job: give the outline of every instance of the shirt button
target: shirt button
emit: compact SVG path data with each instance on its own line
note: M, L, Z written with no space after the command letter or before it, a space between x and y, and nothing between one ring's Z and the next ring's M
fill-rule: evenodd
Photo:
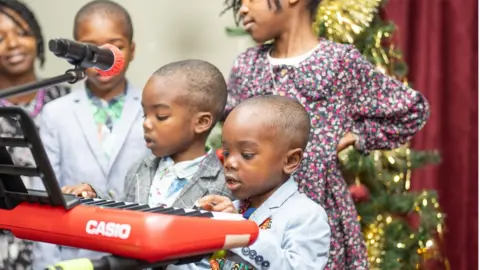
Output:
M260 255L259 255L255 257L255 262L256 264L260 264L261 265L263 261L263 257Z
M262 268L265 269L269 268L270 264L269 261L263 261L261 265Z
M255 257L257 254L255 250L250 250L249 254L249 258L251 259L255 259Z
M246 256L249 255L250 249L247 247L243 247L241 251L242 251L242 254Z

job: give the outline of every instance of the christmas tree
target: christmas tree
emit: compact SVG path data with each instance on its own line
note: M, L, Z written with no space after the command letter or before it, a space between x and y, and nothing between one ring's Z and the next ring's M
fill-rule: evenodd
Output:
M351 147L339 153L343 174L356 205L368 250L371 269L405 270L410 269L428 269L427 262L433 260L441 263L448 269L448 262L443 258L440 246L444 227L443 223L444 215L441 211L435 191L410 191L412 170L433 163L438 163L441 157L434 151L413 151L408 144L390 151L374 151L367 156L360 154ZM396 25L383 19L381 13L385 0L322 0L312 27L319 36L339 43L352 44L379 70L408 84L407 76L407 66L403 60L401 52L397 50L392 40ZM219 147L220 127L212 133L210 145L215 148ZM246 35L242 28L227 28L228 35ZM439 269L437 264L434 269Z

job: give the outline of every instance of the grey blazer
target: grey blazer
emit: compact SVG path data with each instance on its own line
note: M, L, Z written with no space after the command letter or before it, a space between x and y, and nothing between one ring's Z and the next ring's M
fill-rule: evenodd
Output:
M232 193L226 188L225 181L222 165L215 152L213 150L212 153L208 154L203 163L200 170L195 173L190 181L183 189L178 197L174 202L173 207L184 208L192 208L197 200L209 194L213 194L225 196L233 198ZM140 204L148 204L148 197L151 184L159 164L160 158L151 155L136 163L128 170L124 183L124 195L120 197L120 201L131 202L136 202ZM100 197L109 197L106 194L96 193Z

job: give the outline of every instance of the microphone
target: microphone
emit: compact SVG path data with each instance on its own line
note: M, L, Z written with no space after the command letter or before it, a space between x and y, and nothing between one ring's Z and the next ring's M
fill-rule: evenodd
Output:
M68 62L73 65L85 68L94 68L101 76L111 76L119 74L124 69L125 61L123 54L116 46L109 44L98 46L92 44L82 43L65 39L53 39L49 41L49 50L59 57L67 59Z

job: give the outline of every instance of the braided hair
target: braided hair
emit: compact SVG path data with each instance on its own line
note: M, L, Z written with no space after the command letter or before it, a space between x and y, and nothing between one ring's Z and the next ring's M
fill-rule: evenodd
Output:
M8 17L20 28L27 33L35 38L37 47L37 57L40 63L40 67L43 67L45 60L45 51L44 40L41 28L34 14L23 2L16 0L0 0L0 12ZM13 11L23 18L28 25L30 29L24 29L21 23L7 12L6 9L9 9Z
M225 4L226 8L222 11L222 14L229 10L233 10L234 18L237 26L241 19L238 15L240 9L242 5L242 0L225 0ZM311 17L314 18L321 0L309 0L307 4L307 8L310 13ZM275 6L276 10L276 11L280 11L282 9L281 5L280 0L267 0L268 5L271 10L272 6L272 1Z

